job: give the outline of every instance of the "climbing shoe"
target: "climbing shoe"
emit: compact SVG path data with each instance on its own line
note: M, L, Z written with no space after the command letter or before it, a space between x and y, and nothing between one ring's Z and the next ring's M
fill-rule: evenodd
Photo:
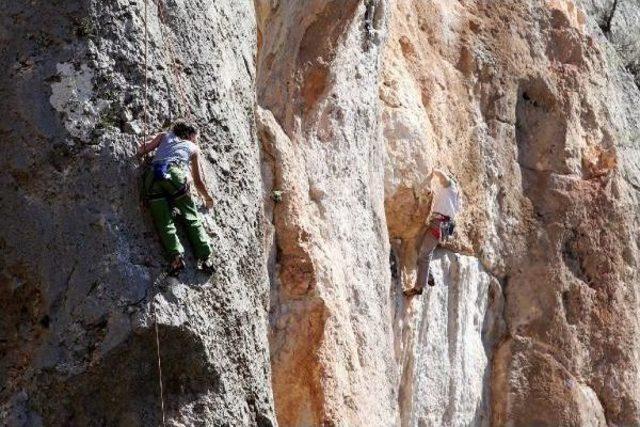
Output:
M211 258L207 258L205 259L200 259L197 261L196 268L197 270L207 274L213 274L215 270Z
M181 271L185 268L186 265L183 257L180 254L175 256L175 257L171 262L168 268L167 274L172 277L177 277Z
M406 297L412 297L417 295L421 295L423 292L423 288L413 288L405 290L404 289L403 293L405 296Z
M435 282L434 278L430 272L427 281L428 285L432 287L435 286Z

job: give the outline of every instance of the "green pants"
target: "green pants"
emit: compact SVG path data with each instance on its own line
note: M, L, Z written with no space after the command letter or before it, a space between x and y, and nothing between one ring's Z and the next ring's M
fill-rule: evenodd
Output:
M200 215L189 191L179 191L185 187L187 180L188 166L172 165L168 171L169 175L168 179L154 179L153 167L144 175L144 187L150 210L160 238L169 259L173 258L178 254L184 254L184 249L178 237L176 227L172 213L174 209L178 210L196 258L205 259L209 257L212 251L208 237L202 223Z

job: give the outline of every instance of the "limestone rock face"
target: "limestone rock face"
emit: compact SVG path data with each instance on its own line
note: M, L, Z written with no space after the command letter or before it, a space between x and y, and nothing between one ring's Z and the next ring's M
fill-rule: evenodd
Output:
M639 422L638 327L638 197L637 88L625 70L624 58L600 31L593 11L569 1L485 2L398 2L343 3L339 14L333 2L257 2L259 29L258 71L259 133L262 140L266 207L273 236L268 241L272 285L271 348L277 414L283 426L320 423L427 425L634 425ZM462 189L465 208L459 220L457 237L439 250L434 269L437 286L418 299L406 300L400 292L414 284L417 252L431 200L426 177L433 166L446 169L456 177ZM384 198L382 228L373 220L382 215L376 196L382 187ZM374 266L389 252L390 275ZM375 81L378 85L377 106L365 90ZM376 390L377 409L370 405L371 390ZM375 353L367 341L378 339ZM365 164L373 173L363 180ZM374 269L362 271L372 261Z
M423 425L488 425L491 413L490 391L491 365L493 350L497 340L501 338L504 326L502 319L503 300L499 282L484 270L480 262L474 257L454 254L447 251L439 251L434 258L432 271L438 286L428 291L419 303L409 303L400 295L396 295L395 317L396 349L397 362L402 373L399 389L399 406L402 416L400 424L404 426ZM396 270L396 289L401 289L400 271Z
M389 243L385 226L383 202L383 143L379 133L377 92L381 35L386 20L383 2L337 1L304 2L284 1L257 1L258 19L258 102L264 110L258 114L258 126L263 148L263 155L266 208L272 218L273 238L267 243L271 249L272 297L270 342L273 374L273 389L279 423L285 425L392 425L397 421L396 378L390 312Z
M593 23L597 25L601 30L604 36L610 41L621 58L625 67L635 77L636 85L640 84L640 9L637 2L630 0L580 0L580 4L584 7L585 12L593 17Z
M1 118L0 200L6 211L0 237L0 421L2 425L158 425L161 417L154 323L157 319L168 425L538 426L640 426L640 138L640 102L637 29L640 6L633 0L416 1L412 0L294 0L215 1L178 0L148 1L148 64L144 67L144 0L30 2L6 0L0 5ZM203 215L215 248L216 274L207 278L192 271L154 287L161 270L161 253L150 220L139 206L135 146L146 129L160 129L179 116L191 117L201 125L206 179L217 199L216 209ZM431 205L428 174L435 166L454 175L462 191L463 207L454 237L436 251L432 265L436 286L409 300L401 292L415 284L417 252ZM144 121L143 88L146 73L149 85L148 126Z
M607 424L634 425L640 423L638 353L638 194L637 89L622 68L620 59L584 13L570 1L490 2L397 2L393 8L381 82L382 120L387 147L385 193L390 239L396 239L399 270L396 277L410 285L414 279L416 241L430 198L424 181L431 165L451 171L463 188L465 207L459 222L459 234L450 249L475 256L487 271L482 275L445 276L441 283L451 291L471 288L482 296L472 305L476 313L488 313L475 329L475 342L486 343L484 356L470 338L462 356L457 355L456 337L474 330L461 328L465 318L455 297L449 296L447 310L434 317L430 304L442 291L435 289L415 309L424 313L403 329L403 357L413 359L413 364L405 365L401 388L414 384L401 417L410 426L423 420L429 425L597 425ZM450 378L443 402L420 396L420 387L429 395L424 372L439 361L429 342L425 349L413 345L439 322L449 335L448 347L439 346L450 365L460 357L473 359L476 368L450 371L436 368L431 383ZM457 375L465 376L465 384L477 384L478 377L485 386L457 387ZM445 271L460 271L462 267L445 265ZM494 294L485 292L491 282Z
M2 152L0 177L3 223L0 238L0 425L159 425L161 416L152 305L157 314L168 425L273 425L275 421L270 384L266 324L268 281L262 246L262 211L259 156L254 127L255 21L253 5L235 1L166 1L164 11L148 1L149 130L158 130L180 115L191 116L201 127L207 180L218 200L215 212L204 215L215 246L217 272L211 279L191 272L159 289L152 286L164 261L150 220L139 206L138 165L133 156L143 128L144 1L74 1L28 2L7 0L0 3L0 62L4 71L0 79Z

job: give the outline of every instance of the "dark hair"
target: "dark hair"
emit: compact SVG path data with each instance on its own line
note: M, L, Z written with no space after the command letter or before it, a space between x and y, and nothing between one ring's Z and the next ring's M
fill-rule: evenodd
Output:
M187 139L194 134L198 133L198 129L196 125L186 121L180 120L174 123L172 131L178 138L183 139Z

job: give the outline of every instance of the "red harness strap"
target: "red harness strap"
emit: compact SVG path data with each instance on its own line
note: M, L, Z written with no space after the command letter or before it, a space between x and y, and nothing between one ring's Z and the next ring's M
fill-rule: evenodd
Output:
M438 227L432 227L430 230L430 231L434 238L438 240L439 242L441 239L441 233L439 225Z
M435 213L431 222L432 227L430 229L431 234L440 242L442 238L441 225L442 223L450 220L450 217L437 213Z

